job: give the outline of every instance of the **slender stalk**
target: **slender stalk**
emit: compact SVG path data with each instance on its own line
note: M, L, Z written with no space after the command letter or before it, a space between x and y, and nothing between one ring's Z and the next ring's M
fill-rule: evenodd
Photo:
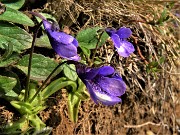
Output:
M92 66L94 62L94 60L98 47L100 40L104 32L104 31L100 33L97 44L96 43L96 47L91 60L90 66Z
M29 58L28 73L26 83L25 94L24 101L26 102L28 98L29 93L29 89L30 77L32 62L32 57L34 50L35 42L39 29L42 24L42 22L38 24L34 34L33 37L33 39L31 49Z
M29 13L42 19L42 20L46 20L46 18L40 14L36 12L28 11L28 13Z
M39 93L43 88L45 85L49 80L57 69L64 64L68 62L67 61L63 61L65 62L60 63L51 73L46 79L36 92L34 96L33 96L29 102L32 103L32 102Z

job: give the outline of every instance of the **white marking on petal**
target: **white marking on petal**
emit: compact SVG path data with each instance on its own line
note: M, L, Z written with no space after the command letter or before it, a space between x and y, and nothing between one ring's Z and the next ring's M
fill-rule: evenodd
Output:
M117 47L117 51L121 53L124 53L125 52L125 48L122 46L121 45L118 49Z
M96 96L97 96L100 101L112 101L112 98L106 94L104 93L98 92L100 91L95 91Z

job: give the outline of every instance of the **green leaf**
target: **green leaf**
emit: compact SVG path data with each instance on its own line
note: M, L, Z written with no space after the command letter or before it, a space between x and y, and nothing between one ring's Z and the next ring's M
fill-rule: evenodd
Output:
M11 77L3 76L0 75L0 97L3 96L5 96L5 94L11 91L15 86L17 82L17 80L16 79Z
M7 6L14 9L20 9L23 5L25 2L25 0L2 0L1 2Z
M91 54L91 51L85 47L81 45L82 46L79 46L84 54L89 58Z
M8 23L7 23L0 21L0 48L5 49L7 48L3 45L12 44L13 46L13 51L20 52L23 50L27 49L31 47L32 37L32 36L22 29L12 24Z
M41 92L39 93L38 94L31 103L31 105L35 107L36 105L35 111L36 109L38 113L39 109L42 109L43 106L40 105L43 105L44 101L42 99ZM30 83L29 94L27 102L30 101L37 91L38 89L38 84L36 83L32 83L34 82ZM22 92L21 97L19 96L20 99L24 99L24 92L23 94Z
M36 115L30 115L28 118L31 124L31 126L35 128L35 131L40 130L43 128L45 128L46 125L44 124L40 118ZM32 135L36 135L38 134L34 134Z
M102 28L99 27L95 27L93 28L88 28L79 32L76 38L77 38L78 42L79 42L79 46L82 46L88 49L95 49L96 47L96 45L98 41L98 37L99 35L97 31ZM107 33L104 32L101 37L99 44L99 46L103 45L106 41L109 36L108 37Z
M14 88L13 87L13 92L10 93L16 92L14 93L20 94L21 90L21 86L19 78L17 74L9 70L3 69L0 70L0 75L9 77L14 78L15 78L17 82ZM17 96L16 94L15 97Z
M41 36L41 37L36 39L35 45L39 47L43 47L47 48L52 49L52 47L49 41L49 39L47 35L45 35Z
M73 81L76 81L78 76L76 72L76 70L75 65L71 64L67 65L66 63L63 67L64 67L63 70L65 76L69 79Z
M2 93L2 98L4 98L8 101L10 101L18 99L18 94L20 93L21 89L21 85L18 77L14 72L5 70L6 69L1 69L0 71L0 75L4 77L3 78L12 78L8 81L14 80L10 83L9 84L11 87L6 90L7 91L2 90L2 92L0 89L0 96ZM8 79L4 79L6 80Z
M18 97L18 94L16 93L12 90L8 92L5 94L5 99L8 99L6 100L11 101L15 99ZM14 99L12 99L13 97Z
M33 107L30 103L21 101L12 101L10 102L12 106L16 108L22 115L27 114L33 114L32 110L33 112Z
M17 53L13 53L12 55L7 58L9 59L1 60L0 61L0 67L6 67L15 63L20 59L18 54Z
M78 118L78 114L79 106L81 102L80 98L73 93L69 93L68 96L68 109L71 121L76 122L77 122Z
M6 47L5 52L2 56L1 58L0 56L0 60L4 60L8 58L12 53L13 51L13 43L11 42L7 45L8 46L4 45L5 49Z
M40 54L33 54L32 62L31 73L31 79L38 80L45 80L49 74L53 71L58 64L54 61L51 59ZM29 55L25 55L17 64L17 68L18 68L24 72L26 75L28 71L29 58Z
M11 8L10 7L6 7L6 11L2 14L0 16L0 20L11 22L20 24L30 26L34 26L34 22L27 16L19 11Z

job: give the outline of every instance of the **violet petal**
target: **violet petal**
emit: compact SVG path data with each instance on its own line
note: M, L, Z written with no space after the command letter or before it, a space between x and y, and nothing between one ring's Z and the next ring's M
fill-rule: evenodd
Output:
M132 34L132 30L131 32L130 28L127 28L123 27L121 28L118 30L117 30L116 34L118 34L119 38L124 38L122 39L126 38L129 38Z
M110 94L102 92L103 91L94 91L97 98L102 104L107 105L113 105L118 103L121 102L121 99L115 96L111 96Z
M111 37L111 38L113 42L115 47L118 48L120 47L120 39L118 35L117 34L113 34Z
M43 23L45 30L51 29L52 28L52 24L46 20L43 20Z
M103 66L102 68L101 66L98 74L105 76L106 76L110 75L114 73L114 68L110 66Z
M72 44L76 46L77 48L78 46L78 42L74 37L74 41L73 39Z
M111 77L116 79L120 79L118 80L123 81L119 74L118 73L114 73Z
M49 39L50 37L55 39L57 42L65 44L69 44L72 43L75 38L70 35L67 34L63 32L59 32L53 31L48 30L47 32L49 32L49 37L50 35Z
M95 84L91 81L82 80L86 86L92 100L97 104L98 104L97 99L97 97L94 91L95 90L100 88L95 85L97 84Z
M78 61L82 60L80 59L82 58L77 55L72 57L66 58L69 60Z
M132 53L135 51L134 47L130 42L126 41L122 41L120 42L120 46L121 47L117 48L117 50L120 56L127 57Z
M94 68L84 74L84 78L88 80L92 80L99 72L100 69L98 68Z
M121 99L115 96L111 96L110 94L102 92L101 88L96 84L94 82L90 81L84 81L85 84L87 88L89 93L90 93L91 98L97 105L99 101L100 102L105 105L113 105L118 103L121 102Z
M99 77L98 79L98 83L102 89L102 90L107 92L108 93L113 96L120 96L124 94L126 89L126 86L124 82L120 80L115 78L103 77Z
M53 48L56 52L56 53L65 58L73 57L77 55L77 49L74 45L70 44L64 44L57 42L53 42L51 43Z
M110 28L106 28L105 30L107 34L111 37L112 35L116 33L116 29Z

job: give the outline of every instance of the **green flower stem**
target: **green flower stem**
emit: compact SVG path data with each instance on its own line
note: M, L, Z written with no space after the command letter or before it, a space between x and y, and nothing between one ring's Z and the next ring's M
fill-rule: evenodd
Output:
M26 102L28 98L29 93L29 89L30 77L31 68L32 62L32 57L34 49L35 43L36 38L40 27L42 24L42 22L38 24L34 34L33 37L33 39L31 49L29 58L28 73L26 83L25 94L24 101Z
M78 118L78 112L79 106L81 102L81 99L73 93L69 93L68 96L68 109L71 121L76 122L77 122Z
M32 98L29 102L32 103L32 102L43 88L45 85L49 80L57 69L61 66L67 62L68 61L63 61L65 62L60 63L51 73L46 79L40 87Z
M60 78L52 82L50 83L52 84L50 84L43 90L41 94L42 94L42 98L45 99L47 98L60 89L67 86L71 86L72 87L72 91L74 91L78 88L77 87L76 83L72 81L68 81L65 77L61 77L63 78Z
M90 66L92 66L94 64L94 60L98 47L98 46L100 42L100 40L104 32L104 31L100 33L97 44L96 43L96 47L91 60Z

